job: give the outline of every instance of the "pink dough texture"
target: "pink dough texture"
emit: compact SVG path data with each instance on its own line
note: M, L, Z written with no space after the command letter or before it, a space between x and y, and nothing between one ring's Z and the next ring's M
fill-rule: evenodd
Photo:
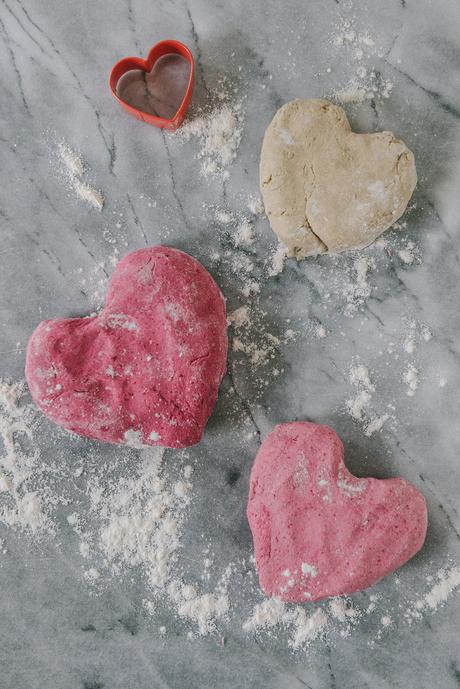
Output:
M159 246L133 252L119 262L109 285L105 307L97 317L50 320L40 323L29 341L26 364L26 376L33 400L52 421L75 433L111 443L123 443L134 446L155 445L177 448L189 446L199 442L216 400L219 386L226 369L227 343L226 312L224 298L209 273L193 258L177 249Z
M423 495L408 482L400 478L380 480L371 478L356 478L345 468L343 446L337 434L328 427L306 422L280 424L267 436L258 453L251 473L248 517L253 536L260 585L266 594L290 602L306 602L362 590L374 584L409 560L423 546L427 525L427 511Z

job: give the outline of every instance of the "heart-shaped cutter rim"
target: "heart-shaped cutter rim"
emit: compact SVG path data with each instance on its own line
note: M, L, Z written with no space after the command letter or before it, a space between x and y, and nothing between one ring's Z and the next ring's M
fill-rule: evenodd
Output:
M113 95L123 108L135 118L157 127L174 131L182 124L191 100L193 89L195 68L193 55L187 46L177 40L163 40L151 48L146 59L138 57L125 57L115 64L111 71L109 79L109 85ZM138 69L149 73L160 58L168 54L175 54L186 58L190 66L190 72L187 86L183 98L175 115L170 119L157 116L145 112L129 104L117 95L117 86L120 79L127 72Z

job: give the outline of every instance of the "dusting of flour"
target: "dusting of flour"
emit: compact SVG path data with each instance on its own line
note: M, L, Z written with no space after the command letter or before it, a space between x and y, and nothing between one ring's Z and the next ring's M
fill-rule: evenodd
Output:
M0 438L3 448L0 457L0 521L7 525L33 532L38 532L50 526L46 505L46 495L37 487L37 478L41 475L40 454L35 444L32 429L29 422L30 409L22 403L24 388L24 383L9 383L0 379Z
M393 91L394 85L391 80L382 76L381 70L374 67L372 63L375 57L382 57L382 52L369 32L357 29L355 20L349 18L341 20L335 28L335 32L332 38L332 45L341 60L349 64L352 75L345 87L338 88L333 92L333 96L339 103L360 103L367 100L388 99Z
M96 189L82 179L86 169L85 165L82 158L64 142L59 142L57 149L67 179L71 187L81 199L85 201L98 210L102 210L104 203L104 198L100 191Z
M355 390L355 396L347 400L346 406L348 412L353 419L360 424L366 436L369 437L375 433L380 432L390 417L388 413L377 415L371 407L372 397L376 389L374 383L371 381L369 369L363 365L358 363L350 367L349 374L349 379Z
M435 578L427 576L429 587L425 593L418 592L401 607L401 602L392 605L372 594L367 604L358 606L351 598L341 597L308 606L286 604L277 599L264 599L248 611L245 596L241 602L244 607L237 612L241 594L240 576L248 570L246 562L216 563L208 549L203 561L203 574L200 580L189 581L184 568L190 554L183 551L182 537L193 502L193 469L187 452L175 453L175 469L171 471L163 460L164 450L160 448L124 449L127 459L119 464L120 472L115 478L99 460L88 472L83 462L74 468L73 477L80 482L80 495L87 495L87 502L74 502L64 485L52 479L58 467L43 465L35 434L38 412L27 401L24 384L0 381L0 435L3 447L0 462L0 522L9 527L25 531L39 538L55 536L60 527L54 511L57 506L67 511L66 523L76 536L82 561L82 579L94 592L104 586L109 578L124 579L136 568L142 575L146 585L142 605L149 618L155 619L157 608L166 604L174 618L181 620L188 627L187 638L221 633L221 626L233 623L237 614L247 635L285 635L288 648L294 653L303 653L308 647L324 638L331 643L336 635L348 637L364 618L374 616L377 621L376 635L368 640L370 646L395 624L411 624L444 605L460 584L460 568L456 565L441 568ZM243 333L258 323L258 316L246 304L229 314L229 322L236 333ZM350 382L359 390L374 394L376 387L368 368L357 361L350 370ZM246 577L251 596L260 593L253 577ZM297 332L288 327L282 339L287 342L295 339ZM221 572L214 587L209 583L212 568ZM315 567L302 562L302 570L316 576ZM168 627L161 627L159 634L167 635Z
M198 140L200 146L198 157L201 161L201 172L206 177L218 176L224 179L228 179L229 173L228 168L236 157L242 137L244 118L244 112L242 102L232 101L218 105L208 113L201 113L185 123L176 135L180 141Z

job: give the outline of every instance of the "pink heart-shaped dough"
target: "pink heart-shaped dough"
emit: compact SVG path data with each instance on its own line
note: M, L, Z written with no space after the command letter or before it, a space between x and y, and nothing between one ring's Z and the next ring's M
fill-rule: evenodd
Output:
M280 424L267 436L258 453L252 470L247 514L253 537L260 584L266 594L291 602L315 601L325 597L351 593L367 588L408 561L423 546L427 525L427 511L423 495L408 482L400 478L381 480L370 478L356 478L345 468L343 446L337 434L328 427L306 422Z
M51 420L67 429L88 437L114 443L157 445L179 448L198 443L216 400L218 389L226 368L227 344L226 310L223 296L209 273L194 259L185 253L171 248L158 246L133 252L120 261L110 282L105 307L97 317L42 321L33 334L27 347L26 376L33 400Z

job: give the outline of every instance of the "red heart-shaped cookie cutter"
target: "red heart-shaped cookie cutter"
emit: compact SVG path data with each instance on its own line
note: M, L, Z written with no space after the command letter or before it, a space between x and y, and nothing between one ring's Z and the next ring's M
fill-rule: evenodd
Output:
M126 111L134 117L157 127L175 131L182 123L185 117L192 95L194 80L194 58L188 47L177 40L164 40L153 46L145 60L138 57L126 57L116 63L112 69L109 80L110 88L115 98ZM150 72L159 58L173 54L180 55L187 60L190 66L190 71L187 86L183 98L175 115L170 119L157 116L138 109L121 99L117 92L117 84L123 75L132 70L139 70Z

